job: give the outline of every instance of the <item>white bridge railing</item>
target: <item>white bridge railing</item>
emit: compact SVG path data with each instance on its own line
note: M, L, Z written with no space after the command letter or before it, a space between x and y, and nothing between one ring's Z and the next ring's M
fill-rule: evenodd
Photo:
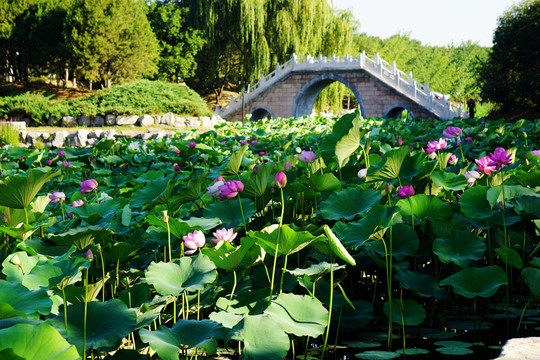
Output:
M423 84L415 80L411 73L407 74L397 68L395 62L391 64L381 58L378 53L371 59L363 52L357 57L348 56L342 57L313 57L309 55L304 58L298 58L294 53L292 58L283 64L278 64L275 70L264 76L253 86L249 85L245 93L232 98L226 106L216 108L215 113L224 118L228 115L241 109L242 105L242 95L244 96L244 105L248 103L274 84L288 76L291 72L304 71L314 71L321 70L328 71L362 69L417 103L441 119L446 120L458 117L465 117L469 115L463 108L448 101L449 95L438 93L429 89L428 83Z

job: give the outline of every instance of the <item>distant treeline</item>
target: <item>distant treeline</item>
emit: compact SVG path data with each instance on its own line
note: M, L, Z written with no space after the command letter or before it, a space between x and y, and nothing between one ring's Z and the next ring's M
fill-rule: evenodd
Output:
M496 92L482 91L487 80L493 78L486 69L500 70L493 61L491 49L469 42L443 47L424 45L405 34L398 34L384 40L359 33L360 26L349 11L333 9L326 0L161 0L5 0L0 3L0 71L5 77L24 82L34 77L44 76L94 87L103 87L143 78L186 83L200 93L215 93L217 100L225 89L241 91L296 53L300 58L306 55L343 56L347 54L357 56L362 50L372 57L378 52L387 61L395 61L398 68L413 75L419 82L429 82L430 88L451 95L454 101L497 99ZM346 90L334 85L321 96L328 103L341 103ZM505 18L511 21L522 8L535 8L540 0L527 0L519 6L505 13L499 20L501 27ZM538 37L527 45L538 48Z

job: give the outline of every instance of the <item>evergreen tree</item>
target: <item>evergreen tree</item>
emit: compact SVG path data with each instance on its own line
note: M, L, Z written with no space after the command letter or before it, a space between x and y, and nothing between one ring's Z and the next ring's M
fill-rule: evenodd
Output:
M157 61L159 53L159 46L155 36L152 31L146 15L147 5L141 0L76 0L69 16L69 23L67 27L69 31L69 46L75 58L74 64L76 71L89 81L103 81L105 86L110 87L113 82L123 82L137 79L155 74L157 70Z
M498 24L493 37L493 46L487 64L483 67L482 76L485 83L483 88L484 94L488 99L502 103L504 107L511 109L522 107L530 108L540 105L540 0L526 0L512 7L503 14L498 20Z
M186 17L188 8L181 5L174 1L156 2L151 3L148 16L153 30L159 42L161 51L158 64L159 68L159 78L175 82L193 76L197 65L195 58L197 53L205 43L205 39L201 30L195 29L186 25Z

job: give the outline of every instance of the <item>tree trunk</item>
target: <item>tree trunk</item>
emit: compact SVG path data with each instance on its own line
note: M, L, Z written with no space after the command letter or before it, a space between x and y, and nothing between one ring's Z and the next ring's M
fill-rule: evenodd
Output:
M67 86L67 85L69 78L69 70L66 66L65 71L65 76L64 83L63 87L66 88Z
M76 73L74 70L73 75L73 88L76 89L77 89L77 82Z
M93 80L90 80L89 85L89 90L92 91L93 89Z

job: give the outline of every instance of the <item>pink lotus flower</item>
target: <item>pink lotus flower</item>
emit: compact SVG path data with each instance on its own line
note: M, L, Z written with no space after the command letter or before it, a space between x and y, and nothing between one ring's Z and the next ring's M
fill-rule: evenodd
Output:
M443 137L449 138L453 138L461 136L463 132L462 132L461 128L452 126L449 126L444 130Z
M89 251L88 249L85 253L85 258L91 260L93 260L93 256L94 257L92 252L90 248Z
M253 146L258 144L258 141L256 140L252 140L251 142L251 146L252 144Z
M90 180L86 180L80 183L81 190L79 191L82 193L88 193L93 191L97 191L98 183L95 179L88 179Z
M402 140L400 135L398 135L396 142L397 145L400 146L404 145L404 144L403 140Z
M291 170L292 166L291 162L287 161L282 165L284 166L284 170L287 171Z
M403 199L407 198L414 195L415 193L414 189L412 185L407 185L400 187L397 192L399 197Z
M532 149L531 154L535 156L540 157L540 150L533 150Z
M95 159L94 157L92 160L92 163L96 163L97 161L96 157Z
M266 155L266 152L262 151L261 152L260 150L259 155L262 156Z
M72 165L70 161L63 161L61 165L65 167L71 167L71 165Z
M186 251L185 252L186 255L190 255L197 251L198 248L203 248L206 242L206 239L203 232L198 230L196 230L192 232L194 233L189 233L188 235L184 236L183 237L184 244L186 248L191 249Z
M316 154L312 151L302 151L298 157L301 160L307 163L312 163L314 162L316 158Z
M188 146L191 148L195 148L197 144L196 143L195 141L190 141L192 142L189 142Z
M50 159L48 159L46 163L48 164L46 165L51 165L52 164L52 160Z
M73 201L71 206L74 208L77 207L82 206L84 204L83 200L79 200L81 199Z
M239 181L233 180L229 181L226 181L223 185L219 186L220 194L220 196L223 196L227 198L227 199L231 199L235 197L238 193L239 192L243 191L244 187L243 183Z
M490 164L491 160L489 156L485 156L480 159L475 159L476 164L479 165L477 168L475 168L476 171L485 173L486 175L490 175L492 171L496 171L496 167Z
M453 165L457 164L458 160L457 156L454 154L452 154L448 160L447 163L449 165Z
M471 142L473 141L472 137L466 137L464 140L464 141Z
M213 242L217 244L224 241L228 242L232 242L236 237L237 233L234 232L232 228L228 229L224 228L217 230L212 234L216 237L212 239Z
M56 192L54 193L49 195L49 197L52 201L51 200L51 204L57 204L65 201L66 196L65 193L61 192Z
M508 151L501 147L497 147L493 153L492 154L491 152L489 157L490 161L489 165L491 166L495 166L495 170L501 169L503 166L511 164L513 161L513 157L512 153Z
M447 144L447 142L445 139L441 138L437 141L432 141L428 142L427 148L425 152L427 153L425 154L430 154L436 151L446 148Z
M286 186L287 182L287 177L285 173L280 171L275 175L274 183L275 182L276 187L282 188Z
M177 154L180 154L182 152L178 149L176 149L173 151Z
M175 172L177 172L181 170L180 166L176 163L174 163L173 166Z
M240 143L242 145L247 145L248 143L248 141L246 140L241 140Z
M386 183L385 188L385 193L387 194L391 194L393 189L393 187L390 183Z
M58 152L58 156L61 157L65 156L66 154L67 153L63 150L61 150Z

